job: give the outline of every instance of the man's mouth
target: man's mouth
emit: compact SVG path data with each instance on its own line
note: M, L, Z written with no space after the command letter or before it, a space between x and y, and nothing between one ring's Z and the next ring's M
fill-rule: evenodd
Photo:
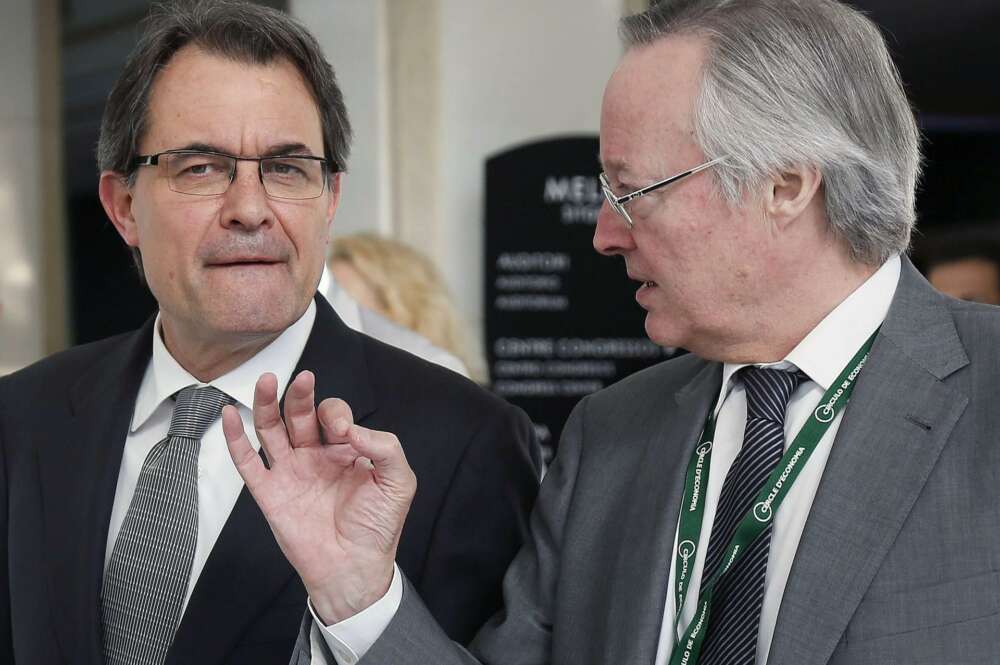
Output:
M640 283L640 288L652 288L657 286L656 282L652 280L647 280L638 275L628 272L628 277L632 280Z
M223 267L246 266L271 265L281 262L271 258L251 257L241 258L229 259L222 261L215 261L208 264L208 267Z

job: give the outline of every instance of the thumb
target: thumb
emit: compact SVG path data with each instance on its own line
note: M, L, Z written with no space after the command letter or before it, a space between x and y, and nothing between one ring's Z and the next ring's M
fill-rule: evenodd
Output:
M405 492L408 499L412 498L416 485L416 478L408 464L402 447L397 437L392 433L373 430L352 424L348 432L349 443L358 454L369 459L374 466L373 472L381 483L393 486Z

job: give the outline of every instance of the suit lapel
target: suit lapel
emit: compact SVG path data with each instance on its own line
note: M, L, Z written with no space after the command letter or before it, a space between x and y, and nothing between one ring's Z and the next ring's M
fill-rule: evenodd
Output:
M344 400L350 405L356 422L360 423L376 409L376 400L364 351L363 336L347 327L324 298L316 296L317 310L316 319L312 332L294 374L306 369L313 371L316 376L316 395L317 403L329 397L337 397Z
M250 623L261 616L267 606L293 578L294 571L281 552L266 522L249 492L244 487L208 558L189 601L168 656L167 663L202 663L206 665L223 662Z
M39 471L49 582L50 605L53 609L53 623L62 650L75 663L101 663L100 637L101 633L99 597L103 573L107 534L123 449L138 389L151 353L152 318L142 329L125 338L123 343L76 380L70 391L70 420L46 424L41 429L52 435L36 446Z
M937 461L969 399L944 385L942 379L968 363L950 314L937 295L904 258L900 282L890 311L845 413L806 524L786 586L771 646L769 665L821 665L829 659Z
M294 579L295 572L280 550L267 523L248 490L244 487L210 555L194 589L168 657L167 664L197 662L203 665L221 663L252 622L260 618L274 598ZM345 326L323 298L316 297L316 320L293 376L308 368L316 375L316 402L332 396L344 399L352 408L356 422L361 423L375 408L374 393L370 384L361 336Z
M705 363L689 382L673 395L665 397L668 403L651 413L648 422L634 423L634 431L643 433L645 453L641 456L638 468L628 470L634 474L627 505L643 507L628 511L619 534L608 534L618 546L619 557L614 567L614 580L608 613L610 624L602 662L615 662L653 665L661 630L675 533L687 461L692 453L708 412L719 393L722 367L716 363Z

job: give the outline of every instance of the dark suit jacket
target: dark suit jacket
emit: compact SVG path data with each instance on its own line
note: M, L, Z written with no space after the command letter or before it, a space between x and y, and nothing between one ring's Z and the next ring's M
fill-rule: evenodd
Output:
M934 291L905 258L897 291L841 423L799 543L777 617L767 665L983 665L1000 661L1000 308L952 300ZM689 355L649 368L584 399L572 414L532 515L530 538L513 562L504 582L505 610L484 626L467 653L449 642L422 606L412 586L405 586L400 611L360 663L403 665L608 665L652 665L659 638L686 467L708 412L720 391L722 365ZM306 665L310 657L305 631L292 663Z
M151 352L152 320L138 331L68 350L0 380L0 661L26 665L101 664L99 599L108 526L123 449L137 391ZM537 486L538 455L529 421L523 413L457 375L346 328L323 298L317 298L317 317L296 371L310 368L316 375L316 401L333 396L347 400L358 424L397 434L420 483L399 545L398 564L423 595L436 618L456 640L467 642L479 625L499 607L501 576L521 543ZM167 661L172 664L275 663L289 660L306 598L303 586L281 553L259 509L244 488L196 584Z

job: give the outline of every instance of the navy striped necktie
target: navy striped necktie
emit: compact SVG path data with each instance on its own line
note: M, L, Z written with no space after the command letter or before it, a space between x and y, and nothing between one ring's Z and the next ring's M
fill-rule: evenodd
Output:
M144 461L133 497L114 545L104 579L101 595L105 665L159 665L164 662L179 623L190 577L198 533L198 498L197 475L200 443L205 430L220 416L223 406L234 403L234 399L215 388L190 386L178 392L167 437L154 446Z
M712 530L702 580L708 580L720 565L726 548L739 523L784 453L784 424L786 408L790 396L804 375L798 372L745 366L739 373L746 393L747 417L743 445L726 476ZM766 528L715 587L707 632L698 665L754 665L772 528L770 522Z

